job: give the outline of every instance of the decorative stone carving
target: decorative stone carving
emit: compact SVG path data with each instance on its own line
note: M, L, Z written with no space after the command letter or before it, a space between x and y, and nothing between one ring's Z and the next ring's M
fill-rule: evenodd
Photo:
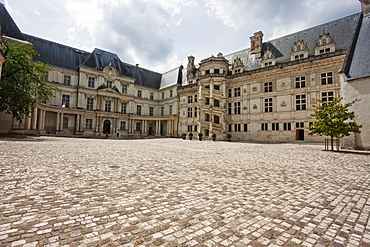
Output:
M281 104L281 107L286 107L287 105L287 104L284 100Z
M253 106L253 109L258 109L257 105L255 103Z

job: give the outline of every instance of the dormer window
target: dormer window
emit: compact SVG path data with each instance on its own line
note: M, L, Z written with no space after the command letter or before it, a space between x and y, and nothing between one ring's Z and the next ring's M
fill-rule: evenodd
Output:
M327 33L322 35L321 35L316 43L315 50L315 55L320 55L328 53L335 52L335 42L334 40L329 33Z
M262 68L275 65L276 59L276 58L272 51L268 49L264 52L264 54L263 58L261 62L261 66Z
M298 40L300 41L295 42L293 46L292 48L291 46L291 61L307 58L308 56L308 48L307 43L304 43L303 40Z
M235 74L243 72L244 66L242 61L239 57L235 59L232 66L232 73Z

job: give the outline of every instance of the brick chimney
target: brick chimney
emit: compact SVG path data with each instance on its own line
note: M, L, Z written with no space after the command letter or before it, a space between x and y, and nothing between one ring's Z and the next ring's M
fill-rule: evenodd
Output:
M261 57L262 45L264 33L263 35L262 31L260 31L253 34L255 35L250 37L251 47L251 52L253 55L254 53L256 58L260 58Z

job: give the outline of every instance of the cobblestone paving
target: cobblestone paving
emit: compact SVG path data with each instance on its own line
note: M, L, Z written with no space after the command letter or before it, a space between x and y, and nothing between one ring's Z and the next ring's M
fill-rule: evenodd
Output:
M370 204L370 156L354 154L323 152L321 146L304 146L293 144L259 144L171 139L133 140L105 140L36 137L20 139L0 139L0 246L162 246L370 246L370 224L369 220Z

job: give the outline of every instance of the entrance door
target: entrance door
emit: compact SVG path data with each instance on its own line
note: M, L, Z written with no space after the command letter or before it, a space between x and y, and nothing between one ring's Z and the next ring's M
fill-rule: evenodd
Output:
M109 120L105 120L103 124L103 134L107 134L106 133L110 134L110 121Z
M297 130L296 131L296 140L304 140L304 129L299 129Z
M154 134L153 131L153 124L149 124L149 131L148 131L150 136L152 136Z

